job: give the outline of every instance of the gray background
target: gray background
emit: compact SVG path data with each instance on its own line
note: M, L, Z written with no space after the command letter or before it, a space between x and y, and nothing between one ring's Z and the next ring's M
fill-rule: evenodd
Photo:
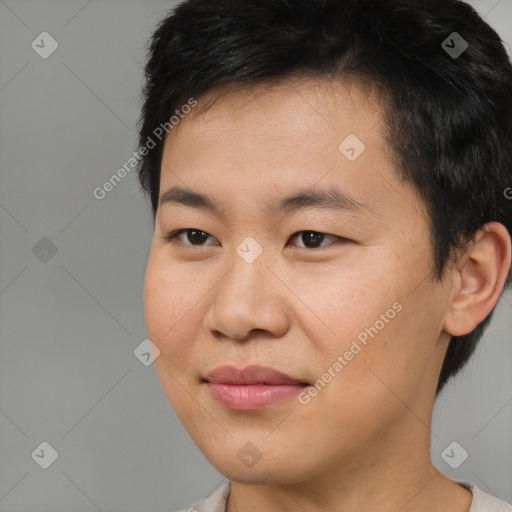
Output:
M134 355L135 348L146 338L142 300L144 273L152 235L151 211L132 172L100 202L91 193L121 167L137 147L135 126L140 110L140 92L146 40L154 26L174 4L170 1L0 0L0 221L1 225L0 308L0 510L4 512L87 511L173 511L212 491L224 479L204 459L169 406L153 366L144 366ZM432 452L436 467L457 480L470 480L483 489L512 503L512 343L512 293L504 295L492 325L467 369L438 399L433 427ZM508 44L512 45L512 0L476 0L472 2ZM455 440L470 454L458 469L451 469L440 455ZM43 60L30 45L45 30L60 44L51 56ZM46 440L59 454L49 469L42 469L30 455Z

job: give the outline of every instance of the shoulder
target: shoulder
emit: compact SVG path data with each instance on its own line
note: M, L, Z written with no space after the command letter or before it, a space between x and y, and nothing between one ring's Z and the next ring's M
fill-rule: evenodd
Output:
M228 480L205 498L200 499L193 502L190 507L176 511L179 512L225 512L227 501L230 491L230 481Z
M512 505L496 497L485 492L473 484L468 482L460 481L456 482L466 488L472 493L473 497L472 503L469 512L512 512ZM227 500L230 492L230 481L228 480L205 498L194 501L190 507L176 512L225 512Z
M458 484L468 489L473 494L473 500L469 512L512 512L512 505L492 495L485 492L473 484L468 482L461 481L457 481Z

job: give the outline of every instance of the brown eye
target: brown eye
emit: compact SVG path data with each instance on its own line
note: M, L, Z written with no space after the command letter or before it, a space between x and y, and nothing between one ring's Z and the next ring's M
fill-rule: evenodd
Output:
M210 244L204 244L203 242L212 236L203 231L197 229L191 228L187 228L173 231L164 237L167 242L172 242L177 239L181 243L184 245L212 245ZM182 239L179 238L182 234L186 235Z
M293 235L292 239L300 236L300 241L305 245L298 247L303 248L312 249L321 247L331 244L320 245L326 238L330 238L335 241L340 240L346 240L341 237L336 236L314 231L302 231Z

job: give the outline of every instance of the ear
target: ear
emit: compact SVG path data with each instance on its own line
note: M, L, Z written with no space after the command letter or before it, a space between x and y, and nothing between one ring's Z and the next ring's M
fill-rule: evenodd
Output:
M455 269L455 279L448 311L444 322L443 329L453 336L462 336L471 332L481 322L485 319L497 302L508 274L511 263L511 238L503 223L492 222L485 225L477 234L474 241L460 258Z

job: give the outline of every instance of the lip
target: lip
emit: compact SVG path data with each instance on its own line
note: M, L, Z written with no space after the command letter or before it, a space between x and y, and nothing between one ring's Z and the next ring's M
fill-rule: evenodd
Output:
M229 365L218 367L203 378L214 398L227 408L235 410L255 410L264 408L291 397L297 394L308 384L272 368L252 365L242 369Z
M205 380L212 383L217 383L233 385L263 384L268 385L293 385L306 384L305 382L269 367L253 365L240 369L230 365L225 365L216 368L205 376Z

